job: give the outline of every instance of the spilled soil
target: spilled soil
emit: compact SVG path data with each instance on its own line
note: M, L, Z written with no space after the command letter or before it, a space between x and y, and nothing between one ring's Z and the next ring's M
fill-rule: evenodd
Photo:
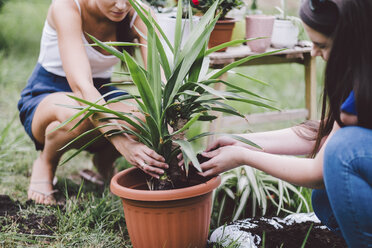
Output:
M267 219L262 221L261 217L251 218L250 223L254 223L255 225L243 227L244 226L239 227L240 231L244 231L252 234L255 236L254 241L256 247L275 248L296 248L301 247L305 241L305 247L326 248L348 248L343 238L326 228L320 223L315 223L311 221L308 221L300 223L279 223L284 228L275 228L275 226L267 222ZM209 242L206 248L222 248L221 245L213 242ZM307 235L309 231L309 235Z
M342 237L339 236L323 226L319 223L310 222L310 221L299 223L294 223L290 225L283 224L283 228L277 229L272 225L264 221L257 219L258 223L255 222L258 226L254 228L251 228L244 230L262 237L265 235L265 248L280 247L301 247L304 241L309 230L310 232L305 244L305 247L328 248L340 248L347 247L345 242Z

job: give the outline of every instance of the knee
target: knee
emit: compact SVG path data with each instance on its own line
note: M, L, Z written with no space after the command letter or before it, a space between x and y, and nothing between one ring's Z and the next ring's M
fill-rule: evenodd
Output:
M74 126L79 120L70 123L63 126L61 126L61 124L63 122L57 121L50 122L45 131L46 135L49 139L53 139L55 137L61 137L61 135L68 139L74 138L87 131L92 128L92 126L89 120L85 120L80 123L77 127L73 128Z
M355 138L357 137L356 133L358 133L360 129L360 128L355 126L352 126L348 127L344 127L338 130L330 139L326 146L325 153L325 155L330 155L338 153L342 154L345 150L347 150L352 147L353 147L354 143L358 143L357 139Z
M344 127L340 129L331 137L326 146L324 153L324 173L332 173L336 170L340 169L339 165L344 164L343 162L351 160L359 149L358 149L363 143L361 139L363 139L363 128L355 126L351 126L349 127Z
M93 126L90 120L88 119L82 120L83 116L80 116L65 125L63 128L64 131L68 131L70 135L75 136L76 136L85 132L93 128ZM62 112L59 119L58 117L60 123L62 123L68 120L72 117L77 113L74 109L69 109ZM76 126L74 125L79 124Z
M363 155L362 153L366 150L364 146L369 143L372 136L372 131L368 129L360 127L355 126L345 127L340 129L331 137L326 146L324 153L324 173L333 173L340 169L339 165L344 165L348 164L357 156Z

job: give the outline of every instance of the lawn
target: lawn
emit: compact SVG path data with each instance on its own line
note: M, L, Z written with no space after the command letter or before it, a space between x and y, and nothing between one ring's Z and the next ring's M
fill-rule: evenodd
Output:
M84 152L66 164L58 168L57 174L58 182L56 187L59 191L58 196L63 199L63 204L51 207L35 205L27 200L27 188L33 160L37 157L37 153L20 123L18 116L17 103L21 92L37 60L39 49L39 42L49 1L41 0L12 0L7 2L0 13L0 191L0 195L7 195L11 198L0 197L0 246L33 246L62 247L66 246L89 247L131 247L126 229L124 217L120 200L109 192L108 187L102 188L82 182L78 175L79 170L86 168L92 168L91 157L90 153ZM303 66L290 64L286 65L241 67L237 69L271 84L271 86L264 86L232 77L228 79L274 101L273 105L281 109L304 108L304 87ZM242 131L261 131L290 126L304 120L290 120L277 123L268 123L245 127ZM244 113L256 113L264 110L257 108L242 106L235 106ZM1 214L6 203L12 210L12 216L8 217ZM120 170L129 166L123 159L119 159L117 166ZM195 144L197 149L203 149L203 144ZM322 68L324 63L317 61L318 68ZM321 73L318 69L318 82L321 82Z

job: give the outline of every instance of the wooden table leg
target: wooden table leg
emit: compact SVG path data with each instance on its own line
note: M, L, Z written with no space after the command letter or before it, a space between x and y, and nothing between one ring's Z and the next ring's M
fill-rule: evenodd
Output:
M311 56L310 54L304 54L305 77L305 100L306 108L308 111L308 116L307 118L311 120L316 120L318 119L317 112L317 90L316 69L316 58Z

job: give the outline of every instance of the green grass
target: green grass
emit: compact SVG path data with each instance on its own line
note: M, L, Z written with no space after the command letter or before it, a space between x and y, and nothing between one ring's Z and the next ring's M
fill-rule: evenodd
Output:
M41 33L50 0L12 0L5 3L0 14L0 182L0 194L5 194L25 205L27 198L28 183L33 161L38 155L18 119L17 103L21 92L37 61ZM4 226L0 226L0 246L11 247L19 246L48 247L81 246L90 247L116 247L131 246L127 235L121 203L118 198L109 193L108 187L103 191L98 191L88 185L81 185L81 181L76 174L83 168L92 168L91 157L90 153L84 152L57 170L58 188L63 192L68 191L66 205L62 208L28 205L21 209L20 213L26 217L32 213L42 216L57 215L57 228L50 237L46 237L34 235L24 235L17 232L17 226L16 222L9 220L11 224ZM275 101L274 106L283 109L304 108L304 86L303 67L299 65L289 65L240 67L238 70L270 83L271 87L266 87L230 76L229 80L238 82L240 86L249 87L251 90ZM245 130L260 131L290 126L303 120L297 120L248 126ZM244 113L256 113L264 110L251 107L241 106L235 106ZM121 168L128 166L122 158L118 163ZM194 132L203 127L199 126L191 130ZM318 80L320 83L321 73L318 73ZM324 65L319 61L319 68Z

